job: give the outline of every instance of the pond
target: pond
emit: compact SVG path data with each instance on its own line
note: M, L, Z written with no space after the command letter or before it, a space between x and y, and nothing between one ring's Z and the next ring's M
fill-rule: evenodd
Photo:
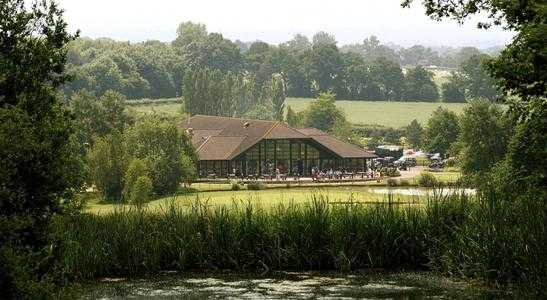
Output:
M391 193L396 195L415 196L428 196L439 195L446 196L456 194L475 195L476 191L475 189L447 188L433 189L423 188L370 188L369 191L376 194L386 195Z
M105 278L96 283L85 285L83 299L173 299L184 298L197 299L208 298L219 299L223 298L250 299L359 299L367 298L412 299L434 298L439 299L464 298L496 299L503 298L509 298L510 294L504 291L489 289L475 283L453 280L427 272L399 273L353 273L347 274L335 273L278 272L265 276L254 274L240 274L226 273L204 274L193 273L187 274L164 273L156 276L142 279Z

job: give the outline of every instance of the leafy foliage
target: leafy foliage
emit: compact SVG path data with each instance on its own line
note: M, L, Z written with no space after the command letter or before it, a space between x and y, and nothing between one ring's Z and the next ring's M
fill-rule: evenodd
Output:
M123 135L119 132L114 132L104 137L98 139L90 150L88 156L88 162L92 181L105 198L111 200L121 200L122 194L124 187L123 177L126 171L127 165L127 158L123 141Z
M128 157L136 158L145 161L150 172L149 176L152 181L154 192L159 195L165 195L175 192L184 178L191 176L193 174L187 174L188 169L183 168L183 157L188 156L191 160L196 156L191 152L185 152L192 148L190 141L173 122L163 121L154 116L147 116L138 121L126 134L126 149Z
M455 113L454 113L440 107L434 111L428 122L425 132L424 141L424 145L426 150L433 153L440 153L442 156L448 153L452 145L458 138L460 132L459 121Z
M462 78L458 73L452 72L447 82L443 83L441 88L442 90L442 97L444 102L459 103L466 102L465 88L466 88Z
M217 115L222 116L238 117L251 115L259 119L276 119L280 120L282 118L285 99L285 88L282 77L274 76L257 91L254 79L255 77L232 73L223 74L220 70L203 70L194 72L188 72L184 79L184 88L185 110L190 113L195 114Z
M433 102L438 100L439 96L436 85L433 80L433 73L427 70L420 66L416 67L416 68L408 70L405 76L405 86L403 96L404 101L429 101Z
M152 192L152 182L148 176L144 175L137 178L135 182L132 186L129 200L134 204L140 207L148 200Z
M470 102L470 104L465 108L460 120L461 132L459 140L461 149L460 152L461 167L463 172L469 174L483 174L491 170L494 164L502 160L506 150L509 131L507 122L500 107L484 99L478 99Z
M420 124L415 118L406 128L406 135L407 141L412 147L417 148L421 145L424 132L423 128Z
M435 98L434 91L430 86L415 88L412 78L404 78L401 67L428 66L457 67L463 61L482 52L475 48L467 47L459 49L437 50L418 45L407 48L396 49L381 43L376 36L365 38L362 43L338 47L334 36L325 32L319 32L313 36L313 42L299 33L291 40L275 46L259 41L251 43L233 42L225 38L221 34L208 32L206 26L198 23L184 22L178 27L176 39L171 43L152 41L137 43L118 42L110 39L79 39L71 43L68 52L68 70L76 80L64 86L65 94L70 97L74 92L86 89L100 95L109 90L114 90L125 95L128 99L177 97L186 94L184 80L186 74L209 70L252 78L253 89L260 93L263 87L268 85L272 78L282 77L284 93L292 97L311 97L332 89L340 98L359 100L401 100L405 87L409 87L414 96L425 94L427 98L411 100L430 101ZM255 109L253 115L262 115L263 107ZM281 119L274 113L273 119Z
M47 231L52 216L60 211L63 203L70 203L73 194L81 185L81 164L76 155L71 116L62 106L55 91L66 82L68 77L65 71L67 44L76 37L67 32L67 25L62 18L62 12L53 1L39 1L27 6L23 0L8 0L0 2L0 164L0 288L3 298L45 298L51 290L55 273L51 274L58 252L58 245L50 240Z
M481 55L473 56L461 64L459 68L459 72L461 75L461 81L465 90L466 99L481 98L485 98L495 102L499 96L494 80L487 71L485 67L491 58L486 53Z
M124 176L124 183L123 198L127 201L132 202L134 198L133 192L138 179L142 177L148 178L149 171L145 161L138 159L133 159L129 164L126 172ZM151 192L151 185L150 187L150 191L147 196L149 196Z
M335 103L335 95L330 92L326 92L319 95L317 99L310 103L305 112L305 121L304 123L306 127L311 127L319 129L325 131L331 131L340 120L345 120L344 113L340 109L336 107Z

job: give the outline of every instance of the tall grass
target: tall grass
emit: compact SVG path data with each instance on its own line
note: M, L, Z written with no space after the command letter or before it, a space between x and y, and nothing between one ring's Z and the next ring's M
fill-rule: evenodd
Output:
M92 278L104 276L129 276L168 270L221 269L248 270L352 270L366 268L412 269L433 269L454 274L481 277L502 282L529 280L540 283L545 277L545 250L540 243L545 242L545 223L535 228L524 227L513 217L515 212L497 204L495 208L480 199L471 199L464 194L445 196L441 193L435 193L425 206L369 205L355 203L333 205L326 196L315 195L309 204L281 204L270 210L239 201L230 206L209 206L206 201L197 201L188 209L171 205L160 212L144 210L117 210L105 215L88 214L57 220L55 230L65 244L63 269L76 278Z

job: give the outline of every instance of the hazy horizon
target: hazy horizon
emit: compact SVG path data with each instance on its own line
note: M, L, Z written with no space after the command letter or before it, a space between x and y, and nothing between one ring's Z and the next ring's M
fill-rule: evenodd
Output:
M107 38L135 42L150 40L171 41L176 37L176 28L181 22L190 21L205 24L209 32L218 32L232 40L240 40L246 42L260 40L274 45L289 40L297 33L305 34L310 38L315 32L325 31L335 35L339 45L357 43L371 35L376 35L383 44L391 43L407 47L417 44L429 46L449 46L453 47L472 46L486 48L506 45L512 38L514 33L505 31L498 27L487 30L475 28L479 18L474 18L462 25L448 20L437 22L424 15L424 9L417 0L409 10L400 7L401 0L369 1L345 1L318 3L310 0L296 1L280 0L274 3L261 3L238 0L227 2L223 1L203 0L196 3L184 3L166 0L148 1L136 1L122 0L114 1L98 0L91 2L84 2L76 0L58 0L60 7L65 10L65 17L71 30L81 29L81 36L93 38Z

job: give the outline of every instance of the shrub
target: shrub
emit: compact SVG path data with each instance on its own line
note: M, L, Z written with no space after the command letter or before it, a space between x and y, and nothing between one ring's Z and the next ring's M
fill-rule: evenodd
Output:
M267 188L266 184L257 181L257 182L248 183L247 185L247 189L250 190L263 190Z
M388 178L387 181L387 186L392 187L394 187L398 185L398 181L397 180L392 178Z
M455 157L451 157L445 160L445 167L448 168L455 168L458 164L458 162L456 158Z
M239 182L232 181L231 184L231 190L234 191L238 191L242 189L242 187Z
M139 159L133 159L130 163L125 174L124 181L124 187L123 194L125 201L132 201L132 197L131 194L136 183L139 178L143 176L148 176L148 169L145 162Z
M439 183L435 176L428 172L422 172L419 177L418 180L418 182L419 186L426 187L433 187L438 185Z
M136 205L139 206L143 205L149 198L152 192L152 183L151 179L147 176L142 176L137 178L131 190L130 197L131 195L131 202Z

